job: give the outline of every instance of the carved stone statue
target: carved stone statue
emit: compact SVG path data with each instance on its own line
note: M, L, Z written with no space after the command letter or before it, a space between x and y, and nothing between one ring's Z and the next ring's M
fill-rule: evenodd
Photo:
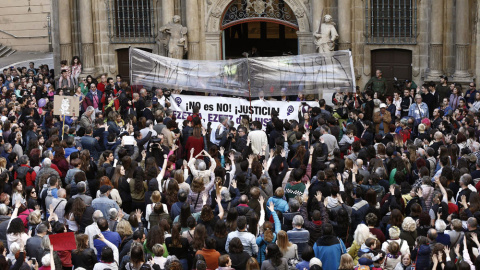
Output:
M176 15L173 17L173 21L161 27L159 30L160 33L163 33L166 38L163 43L163 45L167 51L167 56L173 58L179 59L183 59L184 54L187 52L188 48L187 31L187 27L182 26L180 23L180 16Z
M320 24L318 32L314 34L315 40L315 44L318 52L322 53L323 52L329 52L334 50L335 45L335 41L339 36L337 31L335 28L335 24L332 20L332 16L328 14L324 16L324 22Z

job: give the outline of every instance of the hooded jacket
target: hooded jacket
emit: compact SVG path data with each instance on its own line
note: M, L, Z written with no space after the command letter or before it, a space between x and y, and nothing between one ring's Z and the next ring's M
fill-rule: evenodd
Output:
M318 239L313 247L315 257L321 260L323 265L322 264L323 269L338 269L340 264L340 258L342 254L346 253L346 248L343 241L332 235L325 235Z
M429 269L430 263L430 254L431 250L429 245L422 245L418 248L415 248L412 252L411 257L412 261L416 262L416 269L421 270L425 270Z

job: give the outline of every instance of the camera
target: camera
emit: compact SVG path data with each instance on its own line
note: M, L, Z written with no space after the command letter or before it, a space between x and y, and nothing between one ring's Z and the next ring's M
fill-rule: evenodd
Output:
M150 140L151 144L157 144L161 142L161 139L159 138L153 138Z

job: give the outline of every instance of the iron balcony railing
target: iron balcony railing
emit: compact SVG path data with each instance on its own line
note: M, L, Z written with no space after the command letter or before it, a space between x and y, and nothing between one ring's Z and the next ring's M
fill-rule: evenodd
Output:
M105 0L108 17L108 26L110 42L113 43L155 43L156 36L154 18L155 20L155 9L153 0Z
M416 44L417 30L417 0L365 0L365 33L367 44L399 44L407 45Z

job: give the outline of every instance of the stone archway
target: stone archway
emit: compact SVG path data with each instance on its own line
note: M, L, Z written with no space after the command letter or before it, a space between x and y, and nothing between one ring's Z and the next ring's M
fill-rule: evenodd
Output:
M233 0L215 0L213 1L208 1L208 10L206 24L205 43L206 41L206 59L211 60L216 60L221 59L221 24L225 11ZM300 54L309 53L313 53L314 51L313 37L310 29L311 29L308 16L308 10L302 0L283 0L291 9L294 13L298 24L298 33L297 31L299 51Z

